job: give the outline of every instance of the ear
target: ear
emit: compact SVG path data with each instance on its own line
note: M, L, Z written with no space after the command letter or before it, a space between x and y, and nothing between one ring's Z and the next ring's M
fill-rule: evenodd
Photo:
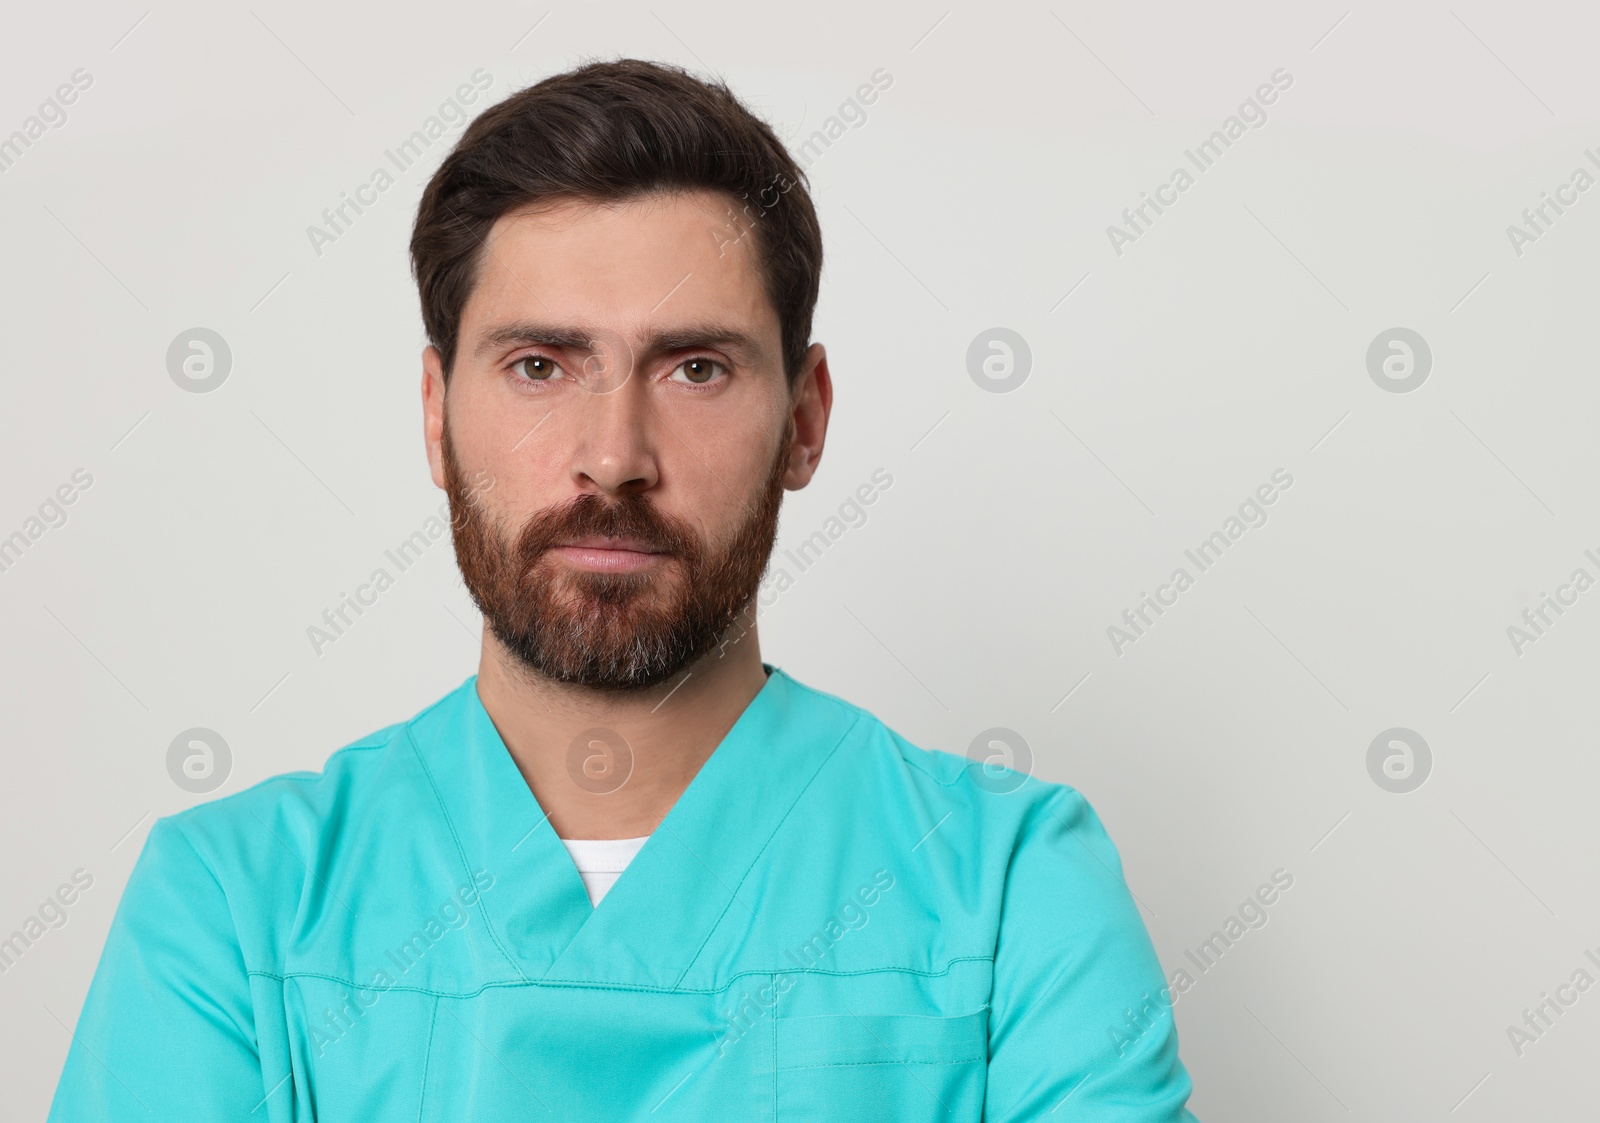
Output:
M789 490L799 490L809 483L820 463L833 399L833 390L825 350L821 343L813 343L806 352L801 371L791 392L791 420L796 433L783 486Z
M422 397L425 447L433 482L441 489L445 488L443 454L441 444L445 422L445 399L446 389L441 353L430 344L423 353Z

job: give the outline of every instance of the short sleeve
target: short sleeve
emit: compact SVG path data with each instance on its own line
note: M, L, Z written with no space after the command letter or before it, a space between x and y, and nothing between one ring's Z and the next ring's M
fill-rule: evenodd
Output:
M162 819L153 826L120 901L74 1034L49 1117L49 1123L113 1123L158 1120L264 1119L270 1113L258 1110L266 1097L256 1048L249 979L227 898L215 875L174 820Z
M1120 859L1092 806L1075 790L1059 786L1038 804L1012 854L996 950L990 1016L990 1055L984 1117L986 1123L1044 1119L1101 1123L1194 1123L1186 1105L1192 1083L1179 1058L1170 996L1155 951L1123 877Z

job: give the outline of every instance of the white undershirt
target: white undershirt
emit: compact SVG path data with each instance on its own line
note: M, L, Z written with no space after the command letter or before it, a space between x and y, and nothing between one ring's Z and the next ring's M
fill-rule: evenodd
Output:
M650 836L637 838L596 840L561 840L578 871L590 898L592 906L597 906Z

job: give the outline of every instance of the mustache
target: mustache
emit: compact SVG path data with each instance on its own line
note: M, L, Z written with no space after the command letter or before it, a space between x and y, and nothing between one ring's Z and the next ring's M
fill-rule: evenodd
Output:
M692 562L700 559L701 544L691 529L680 520L662 513L643 494L630 494L611 502L596 494L588 493L577 496L531 519L518 536L515 555L525 567L550 549L573 540L592 536L636 539L655 551L682 556Z

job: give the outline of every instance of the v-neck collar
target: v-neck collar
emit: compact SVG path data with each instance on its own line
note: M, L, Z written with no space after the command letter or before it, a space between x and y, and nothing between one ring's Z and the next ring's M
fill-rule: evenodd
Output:
M860 716L859 711L801 685L780 669L764 663L768 679L598 906L592 906L580 876L478 697L475 675L410 723L411 740L435 789L469 872L483 870L494 877L494 887L480 896L497 941L520 976L529 980L670 988L680 985L726 910L757 910L761 903L740 887L787 813Z

